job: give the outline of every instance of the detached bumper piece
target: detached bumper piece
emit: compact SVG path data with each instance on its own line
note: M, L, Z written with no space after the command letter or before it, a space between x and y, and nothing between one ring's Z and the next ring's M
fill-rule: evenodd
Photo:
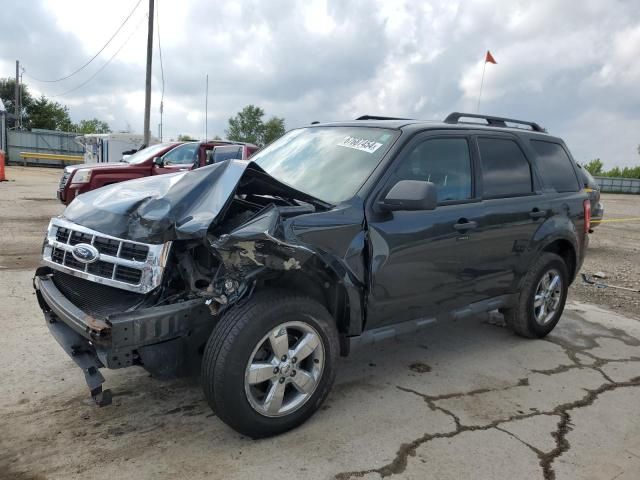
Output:
M158 306L108 315L102 318L87 313L76 306L57 288L49 268L43 267L36 272L34 288L50 332L63 349L82 370L94 401L100 406L111 404L111 391L103 389L104 378L98 369L103 368L117 369L139 364L148 369L155 362L165 367L169 356L168 347L173 346L176 351L182 352L193 337L202 338L201 331L205 334L213 328L214 322L208 308L201 299L162 306ZM175 371L181 364L176 360L173 364Z
M103 390L102 385L105 381L104 377L99 370L103 366L89 341L74 331L65 324L59 321L49 312L44 312L50 332L64 350L83 371L88 386L93 399L98 406L105 406L111 404L112 398L110 390Z

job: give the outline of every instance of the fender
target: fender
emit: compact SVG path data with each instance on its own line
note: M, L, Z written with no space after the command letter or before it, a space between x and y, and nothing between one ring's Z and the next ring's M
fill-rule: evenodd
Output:
M519 291L526 274L534 260L546 249L552 244L559 240L569 242L572 248L574 257L573 260L576 267L579 263L578 260L581 256L581 252L580 245L578 241L578 232L574 223L568 216L560 214L555 214L544 221L536 231L528 246L526 258L521 264L521 269L515 283L514 290ZM578 272L573 272L574 276Z
M308 215L299 210L309 207L279 207L271 206L232 231L219 237L210 244L211 250L223 263L224 269L204 295L226 308L251 292L255 284L277 284L304 291L311 283L316 287L313 291L320 291L337 301L328 308L333 311L341 333L347 335L356 335L361 333L363 321L364 281L362 277L364 268L363 254L365 242L360 220L355 221L352 213L344 214L344 210L319 212ZM318 216L337 216L335 225L321 229L313 228L318 222ZM345 239L345 235L351 239L347 248L343 246L340 252L335 249L340 242L335 242L336 238ZM229 284L231 289L237 295L229 294ZM297 214L295 218L286 217Z

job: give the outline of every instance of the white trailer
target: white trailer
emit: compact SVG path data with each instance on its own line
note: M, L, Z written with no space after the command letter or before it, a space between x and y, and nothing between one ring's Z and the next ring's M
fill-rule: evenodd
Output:
M119 133L109 133L107 134L86 134L75 138L75 141L85 148L84 159L85 163L94 163L121 162L125 156L147 146L159 143L158 139L151 136L149 145L144 145L144 138L142 134Z

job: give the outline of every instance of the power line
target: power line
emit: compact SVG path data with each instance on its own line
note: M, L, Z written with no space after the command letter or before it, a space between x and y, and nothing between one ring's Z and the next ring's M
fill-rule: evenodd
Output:
M54 95L50 95L51 98L59 97L64 96L77 90L81 88L87 84L91 81L110 64L110 63L120 52L127 44L134 34L138 32L138 27L140 26L147 16L146 14L136 26L134 30L127 38L124 42L112 56L90 77L85 81L77 86L65 92Z
M88 61L73 72L66 76L57 79L51 80L45 80L39 79L28 74L26 74L28 77L36 81L44 83L53 83L62 81L68 79L82 70L95 60L104 50L111 42L124 26L131 17L137 8L140 4L142 0L138 0L138 1L131 11L118 28L101 49L92 57Z

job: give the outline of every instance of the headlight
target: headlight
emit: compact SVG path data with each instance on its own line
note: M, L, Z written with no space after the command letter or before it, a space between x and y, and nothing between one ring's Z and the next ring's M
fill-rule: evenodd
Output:
M76 170L72 178L71 184L82 184L87 183L90 181L92 170L90 169L79 169L77 170Z

